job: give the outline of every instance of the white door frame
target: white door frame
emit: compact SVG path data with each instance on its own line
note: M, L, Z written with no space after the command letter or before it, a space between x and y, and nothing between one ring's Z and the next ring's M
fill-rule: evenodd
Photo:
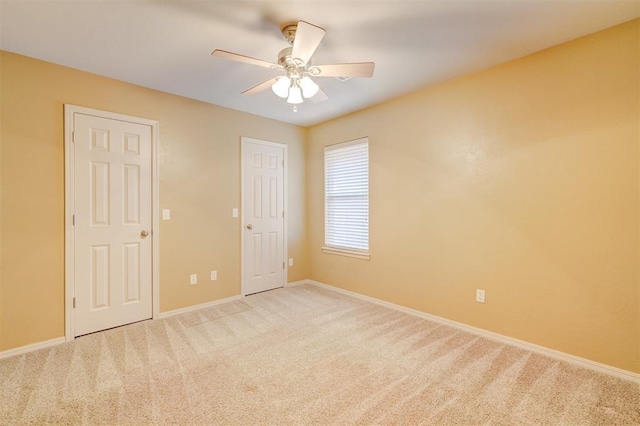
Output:
M152 319L158 318L159 312L159 180L158 160L159 152L159 125L158 121L140 118L73 105L64 104L65 158L65 341L72 341L75 337L74 332L75 322L73 300L75 296L74 265L75 252L73 219L75 200L74 174L75 164L73 142L74 114L78 113L151 126L151 175L152 247Z
M288 206L287 184L288 166L288 146L285 144L266 141L242 136L241 139L241 154L240 152L241 178L240 186L241 192L240 228L241 248L241 259L240 263L241 273L241 294L243 297L247 295L245 269L245 259L246 251L244 233L245 226L244 219L245 206L244 203L244 182L245 178L244 173L244 164L243 157L246 143L250 143L279 148L283 149L283 158L284 162L283 173L283 203L284 207L283 230L283 238L284 250L283 248L285 266L283 276L283 288L288 283L288 245L287 228Z

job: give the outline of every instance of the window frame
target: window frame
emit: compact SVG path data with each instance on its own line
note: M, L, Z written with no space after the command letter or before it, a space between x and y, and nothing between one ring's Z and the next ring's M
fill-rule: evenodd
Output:
M356 139L325 146L324 149L323 163L324 177L323 183L324 209L324 243L321 249L324 253L333 254L356 258L366 260L370 260L370 158L369 141L368 136ZM366 166L366 173L367 177L366 182L366 197L367 201L366 216L366 241L367 249L353 247L333 245L328 244L328 238L329 196L327 192L328 173L327 154L329 152L349 147L356 145L365 145L367 157Z

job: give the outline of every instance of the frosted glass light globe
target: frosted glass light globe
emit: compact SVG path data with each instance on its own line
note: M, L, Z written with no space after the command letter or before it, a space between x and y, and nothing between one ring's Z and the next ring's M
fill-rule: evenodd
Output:
M285 76L281 76L272 86L272 91L278 96L282 98L286 98L289 94L289 89L291 84L291 80Z
M289 96L287 100L287 103L294 104L299 104L303 102L302 92L301 88L297 86L294 86L290 88L289 92Z
M304 98L310 98L317 94L319 87L310 77L306 76L300 80L300 85Z

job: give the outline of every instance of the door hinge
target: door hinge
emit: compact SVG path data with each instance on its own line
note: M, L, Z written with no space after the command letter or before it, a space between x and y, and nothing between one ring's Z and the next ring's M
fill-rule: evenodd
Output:
M73 301L73 307L75 310L76 306L76 299L74 296Z
M75 131L72 131L72 142L74 143L76 142L75 137Z
M282 218L286 217L285 216L285 212L283 210L282 212Z
M72 215L72 225L75 226L75 215L76 214Z
M285 269L285 262L283 262L283 269Z
M284 168L284 159L282 159L282 165Z

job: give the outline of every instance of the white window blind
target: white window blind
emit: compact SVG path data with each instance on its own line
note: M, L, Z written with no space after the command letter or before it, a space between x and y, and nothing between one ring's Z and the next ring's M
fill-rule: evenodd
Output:
M369 246L369 169L368 138L358 140L325 147L324 156L325 164L325 248L361 252L368 252Z

